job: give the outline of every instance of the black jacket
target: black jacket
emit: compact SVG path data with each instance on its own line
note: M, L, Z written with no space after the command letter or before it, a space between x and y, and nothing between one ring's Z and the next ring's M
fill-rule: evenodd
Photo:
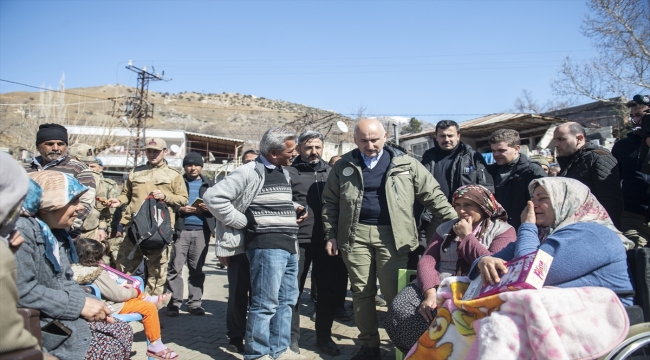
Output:
M495 186L495 198L504 208L507 212L508 216L508 223L517 230L521 223L521 214L526 206L530 197L528 186L532 180L547 176L542 167L537 162L531 161L524 154L520 154L515 167L507 178L500 184ZM487 166L487 170L491 174L493 178L497 176L499 165L495 163Z
M322 216L322 193L331 169L330 166L321 159L316 169L305 162L298 156L290 167L286 168L291 177L293 200L303 206L308 205L308 216L299 226L298 239L299 243L322 243L324 239Z
M621 221L621 216L623 209L623 194L621 189L620 174L619 166L617 161L608 150L599 147L589 143L584 146L571 156L561 157L557 159L561 169L559 176L575 179L586 185L607 211L615 226L620 229Z
M452 194L460 187L466 185L475 184L484 186L494 194L494 185L492 177L486 170L487 165L482 155L474 150L469 145L459 142L456 156L453 162L451 170L451 184L449 184L450 194L449 199L451 200ZM437 146L426 151L422 157L422 163L432 175L434 174L435 158L438 153L442 150Z
M451 182L449 185L449 199L450 203L454 192L460 187L465 185L476 184L486 187L490 192L494 193L494 183L491 174L486 170L487 165L482 155L474 150L469 145L459 142L457 151L458 153L454 159L451 169ZM423 154L421 162L430 173L434 175L435 159L437 154L442 150L438 146L429 149ZM414 213L417 219L424 223L431 222L431 214L417 201L414 207Z
M184 228L185 219L189 214L184 214L179 211L180 207L176 206L174 210L175 210L175 231L177 237L180 233ZM207 228L211 234L215 234L216 220L212 214L208 211L203 213L205 220L203 225L205 230L207 226ZM214 182L213 182L201 174L200 177L203 182L199 191L199 195L202 199L204 194L207 189L214 185ZM189 186L186 175L184 173L183 178L189 194Z
M616 142L613 147L612 154L617 160L619 164L620 176L622 183L622 190L625 210L634 213L647 216L650 203L650 194L647 193L650 186L650 175L645 174L641 171L642 165L642 161L639 157L643 138L635 133L629 132L627 137Z

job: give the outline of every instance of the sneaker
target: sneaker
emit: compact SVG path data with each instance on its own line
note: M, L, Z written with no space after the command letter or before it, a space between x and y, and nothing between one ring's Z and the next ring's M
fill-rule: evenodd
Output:
M350 316L345 309L346 308L337 308L335 312L335 319L341 321L347 321L351 320L351 317Z
M386 307L387 305L386 301L378 295L376 295L375 300L375 302L376 306L381 307Z
M193 315L205 315L205 311L202 307L198 306L200 307L192 307L188 308L188 312Z
M245 350L243 342L243 338L239 337L234 337L229 340L229 345L227 346L227 350L234 353L244 353Z
M168 306L167 309L166 315L170 317L175 317L179 316L179 307L175 306Z
M298 353L293 352L290 348L287 348L287 350L283 352L280 356L275 359L278 360L302 360L306 358L302 355Z
M365 345L361 345L363 346L357 352L351 359L352 360L381 360L382 358L380 352L380 348L371 348Z

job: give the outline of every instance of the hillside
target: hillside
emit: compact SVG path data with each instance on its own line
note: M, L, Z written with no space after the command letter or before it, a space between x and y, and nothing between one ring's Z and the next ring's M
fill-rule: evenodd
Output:
M254 141L259 141L263 133L271 126L288 126L299 131L304 128L316 126L326 133L337 120L341 120L351 125L353 120L331 112L300 104L235 93L206 93L186 92L175 94L150 91L148 99L154 106L154 117L147 119L147 127L193 131L208 134ZM65 94L56 92L17 92L0 94L0 116L4 125L0 129L0 146L13 148L19 144L32 144L38 124L52 122L73 125L90 125L110 127L124 126L119 119L124 112L119 107L125 98L135 95L135 88L119 85L105 85L96 87L65 89ZM327 117L327 121L313 120Z

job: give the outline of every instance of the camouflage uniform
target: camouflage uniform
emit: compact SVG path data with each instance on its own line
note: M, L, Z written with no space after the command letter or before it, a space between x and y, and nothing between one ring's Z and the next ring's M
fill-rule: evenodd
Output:
M124 237L128 232L127 227L131 220L132 214L138 211L145 198L154 190L161 190L165 195L165 201L171 214L173 214L173 206L186 206L188 201L188 193L182 176L180 172L168 166L165 160L156 167L149 163L135 168L130 174L121 194L118 199L121 203L127 205L120 223L124 226ZM127 257L135 246L131 240L122 242L119 248L116 262L119 270L126 273L132 273L137 269L145 254L147 267L146 284L146 291L152 295L162 295L166 280L168 263L171 249L171 245L159 250L136 250L134 258L129 261ZM174 217L171 215L172 228L174 224ZM163 141L156 139L158 143Z

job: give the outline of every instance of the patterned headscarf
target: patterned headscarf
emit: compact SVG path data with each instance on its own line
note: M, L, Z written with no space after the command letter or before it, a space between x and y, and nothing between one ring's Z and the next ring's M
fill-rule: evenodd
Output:
M452 196L452 206L454 206L457 199L461 198L468 199L476 203L491 220L498 220L507 221L507 213L503 207L497 202L493 194L485 187L478 185L466 185L458 188Z
M44 212L55 211L64 207L88 191L87 187L80 184L77 179L68 174L57 171L49 170L28 174L37 186L31 186L27 198L29 200L37 199L39 190L42 190L40 203L34 201L26 201L24 207L26 212L35 217L39 210ZM45 241L46 248L45 253L46 258L51 262L55 273L60 272L60 266L58 256L58 250L59 246L57 238L47 224L36 216L36 220L41 228L42 236ZM67 241L69 250L67 254L71 263L78 263L78 257L72 240L66 231L61 229L55 229L59 237ZM38 207L34 206L38 203Z
M535 189L538 185L543 187L549 196L555 216L555 221L550 227L539 227L539 233L540 241L544 241L547 237L556 231L566 226L579 222L593 222L604 226L615 232L621 239L627 249L633 247L634 243L625 237L620 231L616 229L610 217L605 209L590 191L588 187L576 180L563 177L547 177L534 180L529 184L529 190L531 197Z

